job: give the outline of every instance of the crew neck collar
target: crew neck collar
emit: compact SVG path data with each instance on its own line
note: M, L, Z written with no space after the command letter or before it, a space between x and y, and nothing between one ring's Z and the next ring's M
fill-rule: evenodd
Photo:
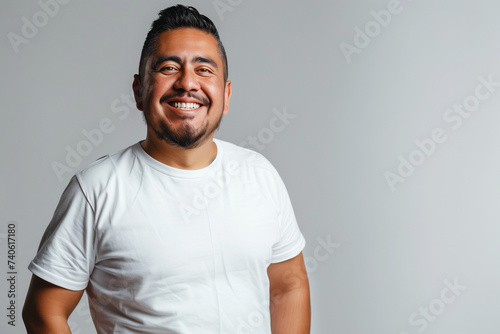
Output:
M212 139L216 145L217 149L217 154L214 160L207 166L203 168L194 170L190 170L177 168L167 165L157 160L152 157L144 150L139 142L134 145L133 148L137 156L146 163L153 168L165 174L176 177L185 178L199 178L204 176L214 171L219 166L222 159L223 153L223 149L221 143L216 139Z

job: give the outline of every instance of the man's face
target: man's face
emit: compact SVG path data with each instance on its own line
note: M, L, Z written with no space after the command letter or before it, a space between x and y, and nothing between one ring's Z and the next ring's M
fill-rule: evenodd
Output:
M146 63L144 74L144 78L134 77L134 91L138 108L144 112L148 128L148 137L152 140L162 140L168 143L186 148L196 147L212 136L220 123L223 114L227 113L231 94L230 81L224 82L224 72L223 61L220 55L216 39L211 35L203 31L192 28L180 28L169 31L163 32L158 37L156 50Z

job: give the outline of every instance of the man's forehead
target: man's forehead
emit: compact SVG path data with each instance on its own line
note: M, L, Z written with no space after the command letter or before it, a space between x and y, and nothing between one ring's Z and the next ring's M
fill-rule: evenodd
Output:
M177 28L172 30L166 31L159 34L157 40L157 45L156 52L165 52L165 49L184 50L188 51L197 49L201 51L204 50L207 52L218 52L218 43L214 36L202 30L194 28Z

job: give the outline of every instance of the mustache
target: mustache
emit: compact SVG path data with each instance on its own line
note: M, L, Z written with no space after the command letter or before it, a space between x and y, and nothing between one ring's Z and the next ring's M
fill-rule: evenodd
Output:
M188 92L184 93L180 93L182 94L177 93L167 94L163 95L160 99L160 103L162 103L166 101L167 100L174 98L183 98L187 97L195 99L199 101L204 105L208 107L210 106L210 102L209 99L204 96L202 96L192 92Z

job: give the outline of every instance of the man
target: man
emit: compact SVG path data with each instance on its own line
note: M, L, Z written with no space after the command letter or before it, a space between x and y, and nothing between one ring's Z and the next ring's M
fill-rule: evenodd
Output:
M40 245L38 253L28 268L34 273L23 311L23 318L29 333L71 333L66 321L86 289L88 295L91 314L98 333L247 333L300 334L309 333L310 321L309 287L302 254L305 241L298 228L286 189L274 168L259 154L213 138L223 114L228 112L231 89L225 52L214 24L194 8L178 5L163 10L149 32L143 48L138 74L134 78L133 87L138 109L143 111L147 125L146 139L117 153L101 158L74 176L65 190Z

